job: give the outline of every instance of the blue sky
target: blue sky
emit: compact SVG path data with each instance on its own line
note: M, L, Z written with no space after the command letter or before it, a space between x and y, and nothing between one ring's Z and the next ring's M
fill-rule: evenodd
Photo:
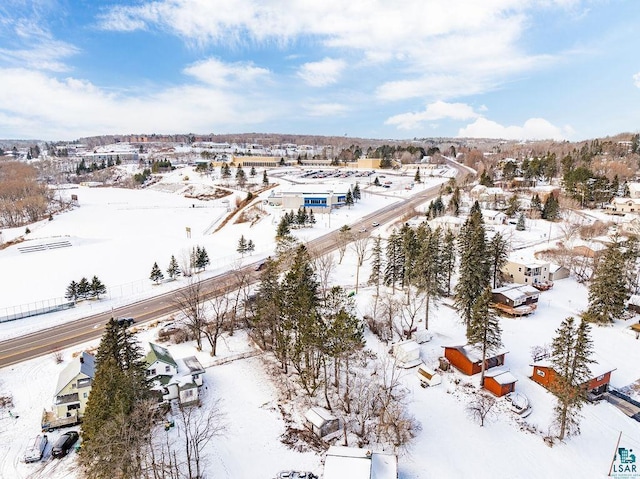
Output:
M137 133L236 133L251 132L357 136L371 138L454 137L458 136L527 139L549 138L575 140L640 131L640 36L640 6L637 0L167 0L150 1L68 0L2 0L0 7L0 138L35 138L49 140L70 140L91 135Z

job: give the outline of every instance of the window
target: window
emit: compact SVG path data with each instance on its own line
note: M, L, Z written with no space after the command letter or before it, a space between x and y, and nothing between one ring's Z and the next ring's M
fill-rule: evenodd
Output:
M170 372L170 366L168 365L166 366L165 367L165 372Z
M86 398L88 397L88 393L86 392L83 393L83 398L87 399Z
M536 374L542 377L546 377L544 376L546 375L544 371L540 369L537 369L536 372Z

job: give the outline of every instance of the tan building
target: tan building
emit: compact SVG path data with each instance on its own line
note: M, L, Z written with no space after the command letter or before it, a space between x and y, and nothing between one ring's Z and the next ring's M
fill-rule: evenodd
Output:
M610 203L609 207L614 213L618 213L622 214L627 213L640 213L640 198L626 198L614 197Z
M94 356L86 352L83 352L69 364L65 368L59 375L55 396L54 409L55 415L59 418L64 418L74 416L83 417L90 392L95 371L94 364Z
M519 284L527 284L532 285L536 283L543 283L549 280L550 264L547 262L543 262L535 260L526 261L521 258L516 260L512 259L508 260L504 267L501 269L506 281Z

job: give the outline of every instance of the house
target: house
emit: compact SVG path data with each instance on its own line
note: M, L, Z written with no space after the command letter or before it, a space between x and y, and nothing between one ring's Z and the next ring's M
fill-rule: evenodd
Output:
M341 446L330 446L326 454L323 479L397 479L398 475L397 456L393 454L373 452L371 450Z
M177 374L178 365L168 350L168 349L153 343L149 343L150 349L145 358L145 362L147 365L146 372L147 378L152 380L158 378L170 378Z
M339 430L340 426L339 419L326 409L321 407L311 407L305 414L305 426L309 429L316 435L321 438L326 436Z
M176 361L167 349L154 343L149 343L151 349L145 358L147 365L147 378L152 381L152 390L156 390L162 402L169 402L177 399L180 404L187 405L194 404L199 401L199 389L203 384L203 377L205 370L195 356L180 359Z
M95 373L94 356L84 351L65 367L59 375L55 393L54 410L55 415L59 418L64 418L74 416L83 417Z
M540 291L532 286L528 285L523 285L517 286L511 285L498 288L492 290L492 301L495 308L505 313L515 316L521 316L533 313L537 307L538 299L539 301Z
M586 389L589 397L596 397L606 392L609 386L611 374L616 368L608 364L602 359L596 358L596 362L589 364L590 377L583 385ZM530 365L534 368L531 379L548 389L553 382L556 374L551 363L547 358Z
M628 198L614 197L608 207L612 212L617 214L632 213L636 213L640 212L640 198Z
M509 258L501 270L506 280L513 283L534 285L532 284L539 282L543 283L549 280L550 263L544 262L533 259L529 260L521 258Z
M627 302L627 310L632 312L635 313L640 313L640 295L631 295Z
M439 216L432 219L428 222L431 228L435 229L439 227L446 231L450 231L456 234L459 233L462 227L465 222L465 219L458 217L450 215L442 215L444 216Z
M485 372L484 382L483 387L497 396L500 397L515 391L515 383L517 380L513 374L509 372L509 370L501 368L495 368Z
M392 347L392 352L398 367L408 369L416 366L422 362L420 358L420 347L416 340L408 339L394 344Z
M504 213L499 211L488 209L484 209L481 211L484 219L487 224L494 225L498 225L505 224L507 220L507 215Z
M443 346L444 350L444 357L455 367L464 374L471 376L481 372L482 352L477 346L471 345L465 345L463 346ZM487 354L486 363L486 370L495 367L504 365L504 360L505 356L508 351L504 350L497 350L499 351Z
M636 199L640 199L640 183L636 182L628 182L626 185L629 191L629 194L630 198Z

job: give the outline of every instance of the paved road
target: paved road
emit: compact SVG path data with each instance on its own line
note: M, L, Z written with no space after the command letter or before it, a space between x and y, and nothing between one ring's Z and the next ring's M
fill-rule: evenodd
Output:
M0 341L0 368L38 357L101 337L105 325L111 316L118 317L135 317L137 323L144 323L161 318L178 310L174 299L184 288L150 298L106 312L97 314L8 340ZM367 227L367 234L371 234L373 221L384 224L401 217L438 194L440 188L439 184L422 191L409 199L394 203L363 217L350 225L354 231ZM238 288L242 281L256 282L260 274L255 271L258 261L233 271L228 271L202 281L202 290L208 298L220 293L223 288ZM317 254L325 254L338 248L337 238L338 232L334 231L311 241L306 245ZM452 166L465 174L469 172L456 163L451 162Z

